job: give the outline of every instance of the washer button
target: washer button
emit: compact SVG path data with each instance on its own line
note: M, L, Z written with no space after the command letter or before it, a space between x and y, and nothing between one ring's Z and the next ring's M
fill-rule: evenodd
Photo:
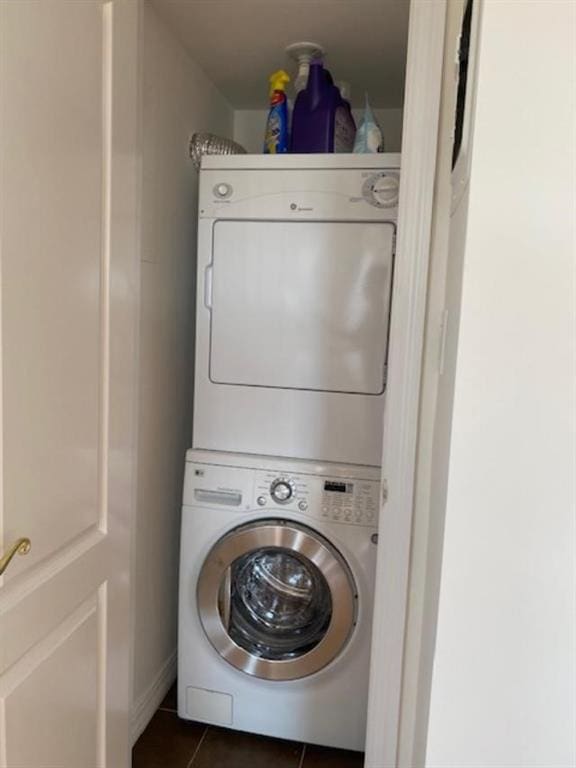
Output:
M306 511L308 507L308 505L306 501L303 500L298 503L298 507L300 511Z
M266 497L264 496L259 496L257 499L257 504L260 506L264 506L266 503Z

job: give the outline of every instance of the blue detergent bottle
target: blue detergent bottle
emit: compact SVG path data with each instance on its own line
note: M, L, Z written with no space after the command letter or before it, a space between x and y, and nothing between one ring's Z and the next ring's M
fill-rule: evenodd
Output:
M285 88L290 79L289 75L283 70L279 70L270 75L270 108L266 128L264 146L264 154L276 154L288 152L289 143L288 128L288 109Z

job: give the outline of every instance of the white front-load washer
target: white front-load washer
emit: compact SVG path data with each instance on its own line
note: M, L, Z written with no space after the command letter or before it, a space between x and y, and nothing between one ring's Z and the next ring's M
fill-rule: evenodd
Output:
M182 517L179 613L178 711L179 717L266 735L356 750L364 749L380 482L378 468L327 464L212 452L188 451Z

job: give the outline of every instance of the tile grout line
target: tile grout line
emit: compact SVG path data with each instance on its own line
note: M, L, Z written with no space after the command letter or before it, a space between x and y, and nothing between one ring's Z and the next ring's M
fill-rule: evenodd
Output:
M206 726L204 731L201 737L187 766L187 768L191 768L197 756L205 738L210 727L211 726Z
M306 744L303 744L302 752L298 766L298 768L303 768L304 760L306 752Z

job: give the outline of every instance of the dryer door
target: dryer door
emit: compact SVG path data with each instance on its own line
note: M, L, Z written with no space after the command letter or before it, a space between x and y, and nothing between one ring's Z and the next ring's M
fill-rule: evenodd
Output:
M326 539L311 529L296 523L274 520L264 520L234 529L218 541L209 554L202 568L197 589L198 606L202 625L211 643L221 656L234 666L250 675L271 680L293 680L316 673L338 656L348 641L356 621L357 593L351 572L340 554Z
M213 262L209 269L208 302L211 306L210 381L218 384L378 395L384 392L394 244L394 224L381 222L252 221L221 221L215 223L213 238Z

